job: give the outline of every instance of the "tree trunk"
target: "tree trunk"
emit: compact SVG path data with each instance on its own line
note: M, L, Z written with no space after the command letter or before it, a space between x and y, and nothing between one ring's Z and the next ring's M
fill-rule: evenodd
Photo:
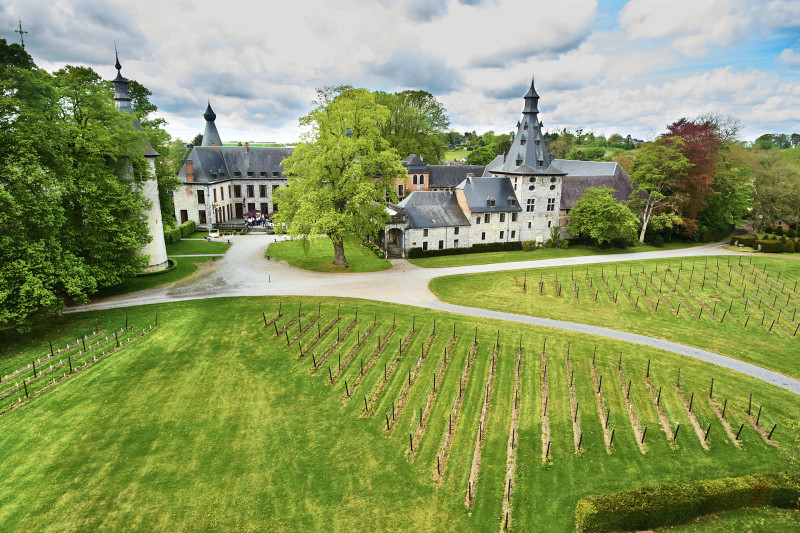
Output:
M640 235L639 242L644 244L645 235L650 218L652 212L652 208L648 206L645 210L643 218L643 223Z
M347 267L348 265L345 256L343 244L343 240L335 240L332 238L335 256L333 265Z

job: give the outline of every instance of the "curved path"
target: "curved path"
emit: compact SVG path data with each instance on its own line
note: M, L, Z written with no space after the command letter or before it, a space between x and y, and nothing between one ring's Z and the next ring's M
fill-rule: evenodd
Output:
M800 381L738 360L677 343L637 334L588 325L454 305L440 301L427 287L433 278L449 275L617 262L646 259L662 259L716 255L739 255L715 244L677 250L594 256L588 256L444 268L420 268L404 260L392 260L393 267L386 271L362 273L324 273L301 270L282 262L264 260L267 247L281 236L233 236L231 247L221 260L201 263L197 273L171 284L130 294L99 300L82 306L65 309L66 313L175 301L220 297L278 295L351 297L416 306L460 314L532 324L602 336L657 348L702 360L752 376L800 395Z

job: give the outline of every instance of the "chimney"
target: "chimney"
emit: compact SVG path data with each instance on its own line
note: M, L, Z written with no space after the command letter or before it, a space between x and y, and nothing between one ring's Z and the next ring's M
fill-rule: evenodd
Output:
M193 166L193 162L191 159L187 159L185 163L186 179L188 182L192 182L194 178Z
M245 153L248 153L249 147L249 142L246 142L244 143Z
M468 173L467 176L468 181L469 179L470 184L473 184L474 182L474 173Z

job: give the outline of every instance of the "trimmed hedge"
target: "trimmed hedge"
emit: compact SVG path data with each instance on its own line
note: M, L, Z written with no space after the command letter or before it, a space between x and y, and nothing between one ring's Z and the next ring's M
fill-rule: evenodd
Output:
M164 231L164 236L165 244L172 244L181 240L181 229L178 227L174 228L168 229Z
M759 240L755 241L753 245L753 249L758 251L759 245L761 246L761 252L766 253L781 253L785 250L782 242L775 240L768 240Z
M196 230L196 224L193 220L188 220L179 226L181 237L185 237L195 232Z
M731 240L731 244L736 244L736 243L740 244L744 246L753 247L753 245L757 239L757 236L753 235L743 235L741 236L734 236Z
M795 251L795 243L791 240L787 240L784 244L784 252L787 253L794 253Z
M408 258L417 258L475 253L480 253L502 251L517 251L522 250L522 242L517 241L511 242L489 243L483 243L475 244L469 247L463 248L458 248L427 250L423 250L419 247L411 248L408 253Z
M794 241L795 253L800 253L800 240Z
M800 473L780 472L776 473L690 482L650 485L633 490L592 496L581 499L576 506L575 516L576 532L596 532L642 530L683 523L702 515L738 509L763 506L796 509L800 509Z

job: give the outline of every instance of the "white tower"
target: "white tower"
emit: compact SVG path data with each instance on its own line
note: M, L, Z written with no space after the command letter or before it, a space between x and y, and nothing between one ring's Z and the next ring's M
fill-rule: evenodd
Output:
M145 268L145 272L150 272L162 270L168 266L168 262L164 239L159 196L155 168L155 158L159 156L143 135L145 146L145 157L148 163L148 169L152 177L142 182L134 182L141 192L151 203L151 207L147 213L147 222L151 241L143 247L140 252L149 256L148 266ZM117 77L113 80L115 105L120 112L133 115L130 98L128 92L128 80L120 75L121 66L117 53L115 66L118 72ZM133 121L136 127L142 129L137 121Z

